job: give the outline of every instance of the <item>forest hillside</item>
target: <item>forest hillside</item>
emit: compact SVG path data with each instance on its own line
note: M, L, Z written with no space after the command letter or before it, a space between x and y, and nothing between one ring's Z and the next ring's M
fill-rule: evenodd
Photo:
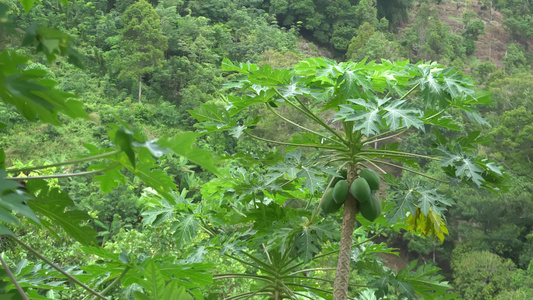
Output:
M0 299L497 299L533 299L533 98L533 4L523 0L432 0L48 0L0 0L0 268Z

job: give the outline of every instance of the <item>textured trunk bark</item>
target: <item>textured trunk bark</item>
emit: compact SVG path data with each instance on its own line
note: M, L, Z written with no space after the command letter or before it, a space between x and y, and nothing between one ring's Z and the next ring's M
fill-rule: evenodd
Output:
M344 205L344 209L343 220L341 230L341 237L339 254L334 284L334 289L333 300L346 300L347 296L349 280L351 255L351 248L355 223L355 218L357 211L357 207L355 198L350 193ZM349 165L348 170L347 181L351 184L357 176L355 167Z

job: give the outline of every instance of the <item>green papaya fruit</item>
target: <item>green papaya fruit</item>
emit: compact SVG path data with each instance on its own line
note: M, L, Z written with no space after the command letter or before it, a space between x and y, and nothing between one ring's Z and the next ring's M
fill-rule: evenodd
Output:
M362 216L366 219L372 222L381 215L382 207L381 200L378 198L376 194L372 193L370 198L371 198L368 202L360 203L360 207L359 210Z
M340 180L335 186L333 190L333 197L334 201L338 204L340 204L344 203L348 195L349 191L349 185L347 181L345 180Z
M381 181L379 175L373 170L368 168L360 171L359 176L365 179L370 187L371 190L376 191L374 190L379 190L380 182Z
M338 210L342 205L342 203L340 204L336 203L333 198L333 189L329 188L324 196L323 203L322 201L321 207L322 211L326 214L329 214L334 212Z
M365 179L361 177L360 177L356 179L355 179L351 185L350 188L350 192L360 203L364 203L369 201L371 197L371 190L369 185Z

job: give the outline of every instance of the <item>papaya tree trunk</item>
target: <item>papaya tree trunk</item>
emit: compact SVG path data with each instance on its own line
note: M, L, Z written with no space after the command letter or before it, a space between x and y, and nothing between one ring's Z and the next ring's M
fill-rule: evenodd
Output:
M355 218L357 211L357 206L355 198L350 193L344 204L344 209L343 220L341 230L341 239L336 273L334 281L334 289L333 300L346 300L347 298L350 271L351 253L351 248L355 223ZM348 171L347 180L350 185L355 180L356 176L356 168L353 166L349 166Z
M141 103L142 87L142 76L143 75L139 74L139 85L138 98L138 102Z

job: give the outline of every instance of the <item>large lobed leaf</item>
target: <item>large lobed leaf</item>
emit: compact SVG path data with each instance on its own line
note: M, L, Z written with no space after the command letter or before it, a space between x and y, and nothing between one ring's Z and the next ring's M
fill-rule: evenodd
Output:
M83 244L88 245L96 244L96 238L97 234L92 227L83 224L92 218L87 213L79 210L72 210L74 203L67 194L60 192L58 188L52 188L43 180L33 180L26 183L27 191L36 198L26 202L32 210L41 214L54 222L53 226L59 225L65 232L78 241ZM53 232L56 230L55 227L47 226L49 230Z
M46 71L38 69L21 69L20 66L28 63L28 57L22 56L10 51L5 50L0 53L0 99L4 102L14 106L21 114L26 119L31 122L36 122L38 117L40 121L56 125L60 125L58 117L59 112L63 113L73 118L88 118L87 114L82 107L82 103L72 99L76 96L72 94L63 92L56 88L57 83L46 77Z
M427 183L411 180L389 185L390 191L387 199L394 203L392 210L387 213L387 218L390 224L396 223L408 218L408 230L414 230L423 234L439 238L442 242L444 239L444 234L449 234L442 219L447 206L451 206L452 202L443 195L439 194L435 188L429 187Z

